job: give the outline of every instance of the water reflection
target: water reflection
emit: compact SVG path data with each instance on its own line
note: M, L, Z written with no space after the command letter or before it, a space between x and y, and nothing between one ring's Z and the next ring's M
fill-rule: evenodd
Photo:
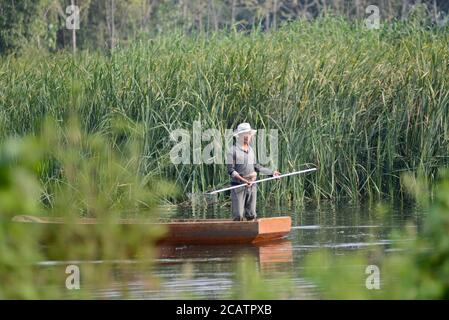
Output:
M293 263L292 241L288 240L279 240L271 242L252 244L222 245L196 245L174 246L158 246L158 263L176 263L182 261L198 262L201 261L227 261L234 260L241 256L249 256L254 258L258 263L261 269L269 267L273 264L288 263Z
M116 282L100 290L96 289L95 294L96 298L172 299L188 298L215 299L227 297L235 284L236 264L242 256L249 257L254 264L252 269L259 270L271 287L282 289L284 283L278 279L287 279L297 291L290 297L295 298L317 297L316 288L303 277L304 259L309 253L324 248L330 249L334 255L344 255L350 252L373 250L395 251L393 233L404 228L419 228L423 212L419 208L402 206L389 208L389 215L380 215L374 206L323 206L288 210L280 209L260 210L260 217L276 216L290 214L293 219L293 227L288 237L284 240L253 245L192 245L162 246L158 248L156 262L151 269L143 270L132 261L99 261L91 263L113 263L118 275L126 273L132 277L118 277ZM218 218L226 218L229 211L224 208L220 210L213 210L194 217L191 212L178 212L175 217ZM150 273L157 281L148 286L148 279ZM54 267L53 263L45 262L41 266L48 268ZM120 290L124 288L128 289L125 297ZM410 226L406 222L413 222Z

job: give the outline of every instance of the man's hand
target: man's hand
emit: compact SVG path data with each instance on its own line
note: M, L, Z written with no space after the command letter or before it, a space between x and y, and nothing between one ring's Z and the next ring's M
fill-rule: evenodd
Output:
M237 177L242 183L246 184L246 187L248 187L252 186L253 182L242 177L243 176L238 175Z

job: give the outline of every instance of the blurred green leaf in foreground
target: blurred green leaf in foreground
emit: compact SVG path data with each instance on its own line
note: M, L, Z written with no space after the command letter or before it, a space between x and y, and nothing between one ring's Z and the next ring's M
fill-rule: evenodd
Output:
M52 120L46 120L39 135L8 139L0 144L0 299L22 299L63 298L68 296L69 292L65 285L67 264L78 265L81 276L81 289L70 293L70 297L90 298L89 291L83 288L95 289L114 282L120 277L121 281L131 280L136 273L122 268L120 276L114 270L114 264L109 261L137 260L141 263L130 264L130 268L142 268L139 277L148 275L148 279L142 279L146 285L157 285L157 281L149 275L148 267L154 254L154 242L166 231L162 228L145 225L128 226L116 223L119 218L135 217L149 219L157 219L156 207L161 198L176 194L172 185L140 171L139 134L141 130L137 124L115 119L111 120L112 129L108 135L90 134L84 131L77 118L72 116L63 125ZM17 215L45 216L62 217L66 223L58 225L51 225L13 222L12 218ZM103 222L97 225L85 225L72 223L80 217L91 217L99 219ZM53 179L42 185L37 177L44 170L52 172ZM60 263L60 272L41 267L42 262ZM100 261L93 271L93 261Z
M406 188L416 197L419 203L429 205L422 230L416 234L416 227L411 225L403 232L395 234L392 248L387 252L380 250L370 251L363 253L333 256L327 251L320 251L309 256L306 265L306 275L319 287L322 298L329 299L449 299L449 170L442 170L433 189L433 199L429 201L429 194L426 190L425 179L421 178L416 179L410 174L403 176L402 180ZM378 290L368 288L367 283L370 273L366 272L368 266L373 265L379 267L380 285Z

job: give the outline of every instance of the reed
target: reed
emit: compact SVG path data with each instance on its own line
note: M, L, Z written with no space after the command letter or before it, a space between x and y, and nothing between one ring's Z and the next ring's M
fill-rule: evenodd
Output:
M439 168L449 163L449 69L448 30L439 28L430 29L399 23L383 27L379 30L365 30L359 22L350 23L338 18L325 18L310 22L297 22L287 25L275 32L264 33L256 30L250 33L218 32L207 35L187 36L175 33L136 43L108 54L84 51L74 57L68 53L26 55L21 57L8 57L0 59L0 137L36 132L45 116L51 116L63 122L71 112L76 111L88 132L109 133L111 120L118 115L143 124L145 133L142 170L145 174L151 172L174 181L184 189L184 193L210 190L227 183L228 179L224 165L172 165L168 154L173 144L169 138L169 131L178 128L191 129L194 120L201 120L205 128L216 128L222 132L244 121L252 122L253 127L279 130L279 168L283 173L303 168L306 163L320 168L316 174L260 186L260 198L265 201L301 201L305 199L359 200L366 197L403 196L398 177L403 171L424 172L431 180ZM41 179L51 179L53 172L46 172Z

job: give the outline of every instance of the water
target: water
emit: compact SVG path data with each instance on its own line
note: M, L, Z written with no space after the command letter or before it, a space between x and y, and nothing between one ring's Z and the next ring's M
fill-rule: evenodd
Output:
M129 277L122 281L117 276L117 281L100 290L96 289L90 293L96 298L168 299L194 298L203 299L216 299L229 297L230 292L240 285L236 279L237 262L244 256L249 257L250 267L247 271L258 270L271 288L276 288L282 298L286 280L294 289L293 294L291 289L286 290L284 297L291 298L314 298L319 296L319 289L303 276L305 257L312 252L326 247L333 255L343 255L352 252L380 249L389 252L395 251L391 233L408 228L417 228L419 232L423 215L423 211L413 206L390 206L386 209L375 205L348 205L340 206L327 204L318 206L308 206L295 209L273 209L259 208L259 217L291 215L293 220L292 231L286 239L257 246L251 245L183 245L172 247L160 247L157 262L151 269L143 271L137 267L137 261L101 261L43 262L41 266L50 268L60 264L65 265L70 263L87 264L112 264L119 275L121 268L133 273L130 282ZM224 207L210 209L206 211L179 210L168 214L176 217L215 218L223 218L228 216L229 209ZM154 283L147 280L149 273L156 277ZM126 289L126 296L121 289Z

